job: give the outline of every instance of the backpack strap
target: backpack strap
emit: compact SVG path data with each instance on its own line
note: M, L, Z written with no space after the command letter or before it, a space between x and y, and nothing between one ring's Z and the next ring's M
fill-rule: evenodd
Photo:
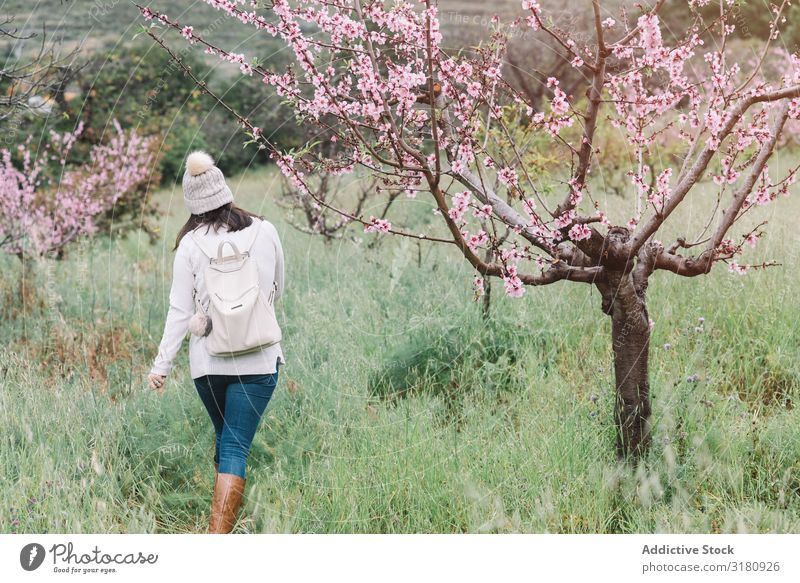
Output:
M214 258L216 255L208 251L200 241L200 240L196 235L195 231L191 231L189 234L190 236L198 246L206 257L210 260Z
M255 218L253 220L258 222L257 227L256 225L255 233L252 240L246 249L249 253L254 245L258 237L260 228L263 222L261 219Z
M216 259L219 249L215 252L212 252L205 248L197 236L195 231L191 231L189 234L204 254L209 260ZM258 238L259 231L263 221L254 218L254 220L258 220L258 224L256 226L255 233L252 239L245 249L249 253Z

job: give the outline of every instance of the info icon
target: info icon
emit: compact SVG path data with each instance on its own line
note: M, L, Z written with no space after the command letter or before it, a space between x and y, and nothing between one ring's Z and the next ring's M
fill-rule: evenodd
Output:
M43 546L37 543L29 543L23 547L20 553L20 563L23 569L30 571L36 570L43 563L45 556L45 550Z

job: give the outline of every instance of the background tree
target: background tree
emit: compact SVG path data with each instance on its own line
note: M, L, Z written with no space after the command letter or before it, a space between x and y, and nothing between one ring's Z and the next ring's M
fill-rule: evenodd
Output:
M14 18L10 16L0 18L0 42L5 52L4 59L4 66L0 72L0 126L6 134L13 133L21 124L24 117L48 112L54 103L63 103L66 86L80 69L75 60L77 50L61 55L53 43L49 42L44 27L41 34L22 34L14 25ZM27 55L22 49L23 44L36 42L36 50Z
M344 217L319 204L314 197L310 196L283 177L281 195L278 204L287 210L289 224L298 230L307 234L323 236L326 241L342 239L351 221L348 217ZM321 174L315 181L314 189L315 195L330 204L336 204L338 200L349 194L348 190L353 187L339 176L332 176L328 174ZM360 214L362 205L374 195L373 190L377 187L376 180L368 179L364 181L359 181L357 201L354 210L355 215ZM398 194L394 193L390 195L382 216L385 217Z
M11 150L0 148L0 250L16 256L21 260L63 255L68 244L82 236L93 234L114 219L111 215L119 200L139 195L141 187L147 184L152 171L151 167L154 157L152 137L140 137L134 132L125 132L116 122L113 136L104 144L96 145L91 149L88 162L77 167L69 165L72 150L84 127L80 124L74 132L61 133L51 132L47 141L34 149L31 137L16 149L22 163L15 166Z
M1 184L4 199L10 206L2 212L0 249L20 257L62 256L68 243L90 232L121 234L137 228L145 230L154 241L157 227L150 222L157 214L147 194L147 185L160 183L161 175L157 168L148 168L146 164L159 161L154 138L140 136L153 134L152 128L141 127L138 132L125 132L114 113L119 113L125 129L140 125L118 98L124 88L113 82L112 65L104 69L97 65L98 59L79 60L79 49L63 50L59 43L49 40L44 27L41 34L19 32L10 17L0 23L0 40L7 55L7 65L0 73L0 126L3 130ZM113 63L115 55L104 52L104 63ZM107 90L118 89L113 102L108 97ZM85 95L82 105L76 105L75 95Z
M712 21L696 10L707 1L678 2L690 15L681 33L664 40L659 16L664 0L651 7L628 7L612 18L597 0L592 1L593 42L579 42L553 27L536 0L522 1L523 14L506 25L494 18L488 40L474 49L452 56L444 49L435 2L301 1L273 0L266 8L249 11L232 1L205 0L257 34L282 38L297 62L282 71L271 70L241 54L211 44L187 26L149 8L142 8L147 33L175 58L180 59L159 33L164 28L174 30L190 43L238 67L243 76L271 86L291 105L301 123L320 125L338 145L336 155L326 156L311 148L288 154L267 138L256 120L244 117L211 92L246 129L257 146L268 151L291 183L323 206L364 225L365 232L391 234L453 246L478 273L478 290L486 277L501 278L508 296L522 298L527 287L566 281L589 284L601 291L603 313L610 315L616 386L617 447L620 455L638 457L648 447L650 411L648 365L650 330L646 293L652 274L658 270L689 278L706 274L720 261L736 274L749 271L739 258L746 244L756 245L761 227L742 229L742 216L788 192L797 172L768 166L788 120L800 117L800 71L797 55L772 55L773 34L753 63L741 63L728 58L728 40L736 29L732 7L722 0ZM399 190L430 195L440 226L425 232L333 205L315 194L308 177L321 173L346 174L361 166ZM522 29L550 37L571 65L589 77L586 98L568 96L555 76L545 80L553 95L540 111L504 77L502 64L509 38ZM601 179L605 154L594 140L601 127L619 131L633 160L628 172L634 194L625 213L610 217ZM510 136L509 114L527 116L528 126L544 139L543 146L562 158L561 171L541 182L523 161L528 144L509 139L509 147L494 151L489 141L491 128ZM701 233L683 236L666 246L657 239L679 207L704 191L698 186L711 174L718 202ZM656 155L660 136L672 132L683 148L677 164ZM764 64L774 58L784 59L780 77L766 77ZM779 31L787 1L772 11L772 31ZM204 91L209 88L186 67L186 71Z

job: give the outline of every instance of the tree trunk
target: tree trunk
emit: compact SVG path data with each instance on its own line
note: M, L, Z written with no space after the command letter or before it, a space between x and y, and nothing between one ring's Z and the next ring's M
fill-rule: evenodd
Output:
M482 314L484 319L488 320L490 316L491 300L491 278L484 278L484 292L482 308Z
M18 307L23 315L27 315L33 310L37 297L37 292L35 276L35 261L19 253L17 256L20 262L20 275L18 281Z
M610 295L604 303L604 308L611 317L616 391L615 419L617 426L617 450L619 457L637 459L646 452L650 442L649 422L651 413L649 397L649 376L648 361L650 330L644 290L635 284L631 273L609 273L609 288Z
M482 307L482 315L484 320L488 320L490 316L491 300L491 292L492 286L490 277L483 277L484 291ZM484 260L487 264L492 263L494 259L494 251L491 247L485 252ZM481 225L488 233L488 227L486 227L484 221L481 219Z

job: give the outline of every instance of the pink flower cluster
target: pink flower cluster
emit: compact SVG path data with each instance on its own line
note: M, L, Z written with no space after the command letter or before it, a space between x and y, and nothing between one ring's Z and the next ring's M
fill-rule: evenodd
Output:
M519 298L523 296L525 292L525 288L523 282L519 277L516 265L509 265L507 268L505 273L502 278L504 282L504 286L507 296L514 298Z
M392 226L390 222L386 220L370 216L369 223L365 226L364 231L366 233L387 233L391 230Z
M569 238L573 241L579 241L587 239L591 237L591 231L586 224L574 224L570 229L568 233Z
M76 238L96 233L96 217L111 210L120 198L146 184L151 171L153 137L139 137L134 131L126 132L114 121L114 132L107 143L92 147L88 162L81 166L71 167L68 163L70 152L84 129L81 123L75 131L62 134L51 132L48 140L34 152L31 137L17 148L21 162L18 167L9 149L0 150L0 247L7 253L31 256L45 256L59 251ZM59 162L54 168L51 161Z
M498 172L498 180L505 186L510 189L518 187L518 177L516 172L513 168L509 167L503 167Z
M457 222L460 222L468 208L470 200L471 194L469 191L464 191L458 193L453 196L453 204L448 212L450 218Z

